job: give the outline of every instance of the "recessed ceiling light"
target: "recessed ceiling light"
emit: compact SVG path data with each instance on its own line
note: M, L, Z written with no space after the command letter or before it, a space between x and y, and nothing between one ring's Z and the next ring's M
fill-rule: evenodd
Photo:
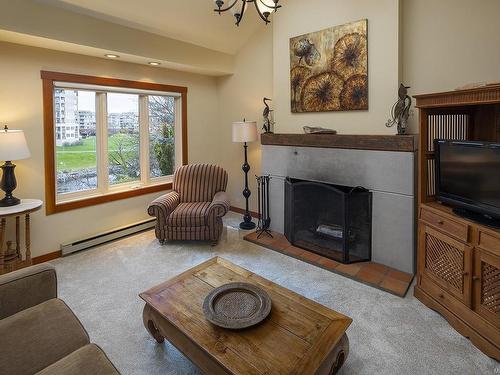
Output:
M115 54L105 54L105 57L112 58L119 58L119 56Z
M149 65L155 66L162 65L158 62L152 61L153 62L148 62Z

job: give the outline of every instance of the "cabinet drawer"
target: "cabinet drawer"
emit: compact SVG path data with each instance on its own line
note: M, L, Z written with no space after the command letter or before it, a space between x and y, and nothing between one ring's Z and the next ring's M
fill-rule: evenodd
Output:
M468 240L468 236L469 228L467 224L458 222L442 216L429 210L425 209L421 209L420 219L426 223L435 227L442 231L447 233L465 242L469 241Z
M500 237L496 237L488 233L481 231L480 230L479 237L479 243L480 247L500 255Z
M446 307L453 312L453 307L459 300L455 298L450 294L446 292L430 278L426 275L422 275L421 288L428 294L441 304Z
M465 322L480 334L495 344L500 350L500 331L492 320L486 320L468 307L443 290L429 278L423 275L420 287L423 291L456 316Z

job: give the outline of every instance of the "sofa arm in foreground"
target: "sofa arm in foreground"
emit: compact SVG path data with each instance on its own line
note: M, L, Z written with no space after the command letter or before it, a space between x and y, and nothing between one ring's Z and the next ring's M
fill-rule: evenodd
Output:
M57 277L55 268L51 265L46 263L25 268L0 276L0 319L3 319L26 309L34 306L51 299L57 297Z

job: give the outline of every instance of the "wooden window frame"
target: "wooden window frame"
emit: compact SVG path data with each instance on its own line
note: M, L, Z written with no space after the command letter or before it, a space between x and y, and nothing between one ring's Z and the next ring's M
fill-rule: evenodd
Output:
M142 90L179 93L181 97L181 123L182 165L186 165L188 161L187 102L187 87L162 84L83 75L46 71L41 71L43 94L44 151L46 215L48 215L119 200L171 189L172 182L163 183L117 192L65 202L57 202L55 156L56 152L55 143L54 110L54 98L53 91L55 82L60 82L80 84L88 84L102 86Z

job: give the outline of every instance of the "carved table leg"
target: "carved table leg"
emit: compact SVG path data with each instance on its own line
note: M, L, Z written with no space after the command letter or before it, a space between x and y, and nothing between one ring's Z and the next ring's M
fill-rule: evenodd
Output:
M26 262L28 265L32 265L31 258L31 249L30 230L30 215L26 213L25 218L25 234L26 254Z
M16 231L16 253L19 261L23 260L22 259L22 256L20 250L20 217L18 216L17 215L15 219Z
M3 218L0 221L0 274L3 273L4 269L4 246L5 232L6 220L7 219Z
M340 369L344 364L349 352L349 342L348 338L346 334L344 334L337 345L335 349L334 357L335 359L330 370L329 375L333 375L337 374Z
M155 340L159 343L163 343L164 341L164 337L162 336L157 328L154 323L152 319L151 310L153 309L147 304L146 304L143 311L143 322L146 329Z
M344 364L348 356L349 352L349 341L347 335L344 333L335 346L331 350L320 366L313 375L333 375L337 374Z

